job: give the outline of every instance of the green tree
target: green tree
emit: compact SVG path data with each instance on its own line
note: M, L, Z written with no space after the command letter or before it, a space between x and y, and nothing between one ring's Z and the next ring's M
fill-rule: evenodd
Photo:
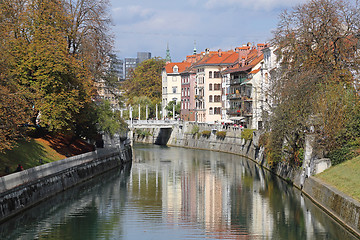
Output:
M174 101L170 101L166 107L165 108L168 112L168 116L171 117L173 117L173 113L174 107L175 105L175 115L180 115L181 105L180 107L180 103L179 101L176 105L176 102Z
M134 105L134 98L138 96L145 96L149 98L154 103L161 103L162 86L162 82L161 73L165 65L165 60L158 58L154 58L145 61L140 64L131 74L130 78L124 82L123 89L128 100L128 104Z

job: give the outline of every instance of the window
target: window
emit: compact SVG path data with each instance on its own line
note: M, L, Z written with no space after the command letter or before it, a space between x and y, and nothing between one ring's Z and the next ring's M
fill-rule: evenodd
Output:
M176 64L173 68L173 72L176 73L178 73L178 66Z
M209 97L209 102L212 102L213 100L213 96L211 94Z
M211 92L212 88L212 84L209 84L209 89Z
M221 88L221 84L214 84L214 90L220 90Z
M172 88L172 93L177 93L177 86L173 87Z
M219 107L215 107L214 110L214 114L221 114L221 108Z
M213 76L213 75L212 71L209 71L209 78L212 78Z
M221 72L218 71L214 72L214 78L220 78L220 73Z
M215 97L214 95L214 102L220 102L221 100L221 96L220 95L216 95Z
M213 115L214 114L213 109L211 106L209 109L209 115ZM215 107L215 109L216 109L216 108Z

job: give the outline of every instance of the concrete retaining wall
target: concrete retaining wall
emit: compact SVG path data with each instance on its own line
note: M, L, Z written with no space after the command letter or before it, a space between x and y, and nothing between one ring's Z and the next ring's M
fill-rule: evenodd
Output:
M12 216L38 203L43 200L75 185L107 171L113 169L131 161L132 157L132 150L130 144L119 149L117 148L102 149L50 163L39 166L26 170L8 175L0 178L0 221L3 221Z
M275 169L270 168L265 159L263 148L259 146L259 136L254 133L253 141L246 142L244 139L241 139L241 130L237 129L229 129L225 138L221 139L215 136L216 131L225 129L221 128L217 129L201 123L199 131L208 130L212 131L210 138L190 134L194 124L186 122L183 126L175 127L172 132L167 145L174 146L226 152L241 155L257 163L283 179L291 183L305 194L316 204L322 208L340 223L355 235L360 238L360 203L321 182L321 181L313 177L307 178L303 168L294 168L285 163L279 163ZM156 138L158 130L152 132L153 136L140 138L135 133L135 141L146 143L155 143L151 139ZM318 168L315 160L313 168ZM151 132L153 130L147 129Z

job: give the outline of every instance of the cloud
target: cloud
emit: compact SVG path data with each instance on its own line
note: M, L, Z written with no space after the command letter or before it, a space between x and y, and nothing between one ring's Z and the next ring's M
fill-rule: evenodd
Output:
M112 11L112 16L115 23L124 24L140 22L145 21L152 18L155 14L156 13L153 9L147 8L145 8L141 6L136 5L132 5L132 6L121 7L115 8Z
M306 2L308 0L250 0L252 1L246 0L206 0L205 6L209 9L224 8L235 7L252 9L253 10L265 10L270 11L277 8L289 7L294 6L298 4Z

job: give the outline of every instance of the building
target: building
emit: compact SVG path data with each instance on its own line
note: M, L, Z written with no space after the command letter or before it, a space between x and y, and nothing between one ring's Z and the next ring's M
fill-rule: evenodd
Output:
M230 75L230 83L229 94L226 96L230 103L230 107L227 112L229 119L240 125L244 126L245 128L260 129L262 128L263 99L264 99L263 73L262 68L264 58L262 50L265 48L265 44L258 44L257 47L251 47L251 45L244 46L236 49L239 54L239 62L234 66L228 68L221 73L224 75Z
M125 79L128 79L130 76L131 71L137 67L138 65L139 64L146 60L151 59L151 53L149 52L137 52L137 58L125 58L124 67Z
M131 71L135 69L137 66L138 62L138 58L125 58L124 69L125 75L125 79L129 79Z
M196 75L196 70L191 67L190 67L181 73L181 111L180 116L182 120L187 121L195 121L195 115L196 117L195 110L196 112L195 105L195 100L194 95L195 97Z
M196 82L195 95L196 121L210 123L221 122L222 118L222 81L221 72L229 66L231 66L237 63L239 58L237 53L232 50L224 52L220 50L211 52L206 48L203 58L195 63L193 67L196 71Z
M149 52L137 52L137 54L138 64L143 62L144 61L151 59L151 53Z
M162 107L163 115L167 116L167 112L165 108L169 103L169 102L174 100L175 104L181 102L181 73L186 70L186 68L190 67L191 64L188 62L177 62L173 63L169 62L171 63L167 63L162 72Z

